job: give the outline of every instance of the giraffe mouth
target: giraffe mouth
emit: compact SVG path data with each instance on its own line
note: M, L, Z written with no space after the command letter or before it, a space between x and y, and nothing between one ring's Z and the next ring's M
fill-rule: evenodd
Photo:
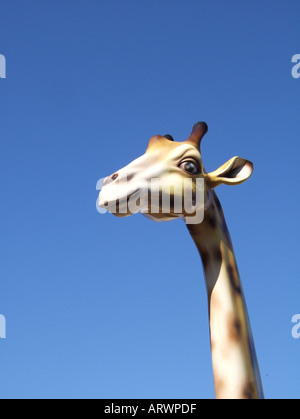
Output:
M134 201L137 201L138 199L141 195L141 190L138 188L131 193L122 197L120 197L114 200L108 201L107 200L102 203L100 198L101 194L101 192L99 196L99 204L100 208L103 208L114 215L120 217L124 217L132 215L136 213L140 212L141 209L137 204L136 209L132 203L130 206L130 202L133 197L137 194L139 194Z

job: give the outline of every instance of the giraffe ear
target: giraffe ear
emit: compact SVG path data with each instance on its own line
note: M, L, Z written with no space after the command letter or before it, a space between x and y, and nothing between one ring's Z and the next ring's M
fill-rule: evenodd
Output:
M206 179L210 187L214 188L221 184L234 185L239 184L247 180L251 176L253 169L253 163L249 161L239 157L233 157L228 161L216 170L210 173L206 174Z

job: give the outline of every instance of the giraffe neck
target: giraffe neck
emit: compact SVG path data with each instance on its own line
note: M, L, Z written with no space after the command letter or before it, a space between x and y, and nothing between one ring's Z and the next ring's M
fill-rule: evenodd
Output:
M263 393L259 370L247 309L232 245L230 237L219 200L213 190L211 202L203 222L197 225L187 225L191 235L200 253L203 262L208 298L211 346L214 380L217 399L241 399L263 398Z

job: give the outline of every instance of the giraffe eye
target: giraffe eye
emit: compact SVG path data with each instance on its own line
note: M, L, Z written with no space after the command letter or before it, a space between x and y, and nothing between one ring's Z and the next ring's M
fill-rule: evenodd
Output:
M200 171L197 165L192 161L186 161L182 163L181 163L179 167L183 170L189 174L195 175L199 173Z

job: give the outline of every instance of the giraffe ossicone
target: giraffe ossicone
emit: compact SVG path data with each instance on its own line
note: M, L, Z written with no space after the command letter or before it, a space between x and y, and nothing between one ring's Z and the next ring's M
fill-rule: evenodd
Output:
M191 133L185 141L176 143L170 135L156 135L150 139L145 154L112 175L105 178L99 194L98 205L119 217L129 216L138 211L155 221L167 221L183 218L202 258L208 299L211 348L216 397L220 399L242 399L263 398L263 391L250 323L232 244L221 206L214 189L221 184L234 185L242 183L252 175L253 165L249 160L238 157L233 157L216 170L209 173L205 171L200 150L201 142L208 129L206 122L199 122L194 125ZM157 181L155 189L153 185L153 180Z

